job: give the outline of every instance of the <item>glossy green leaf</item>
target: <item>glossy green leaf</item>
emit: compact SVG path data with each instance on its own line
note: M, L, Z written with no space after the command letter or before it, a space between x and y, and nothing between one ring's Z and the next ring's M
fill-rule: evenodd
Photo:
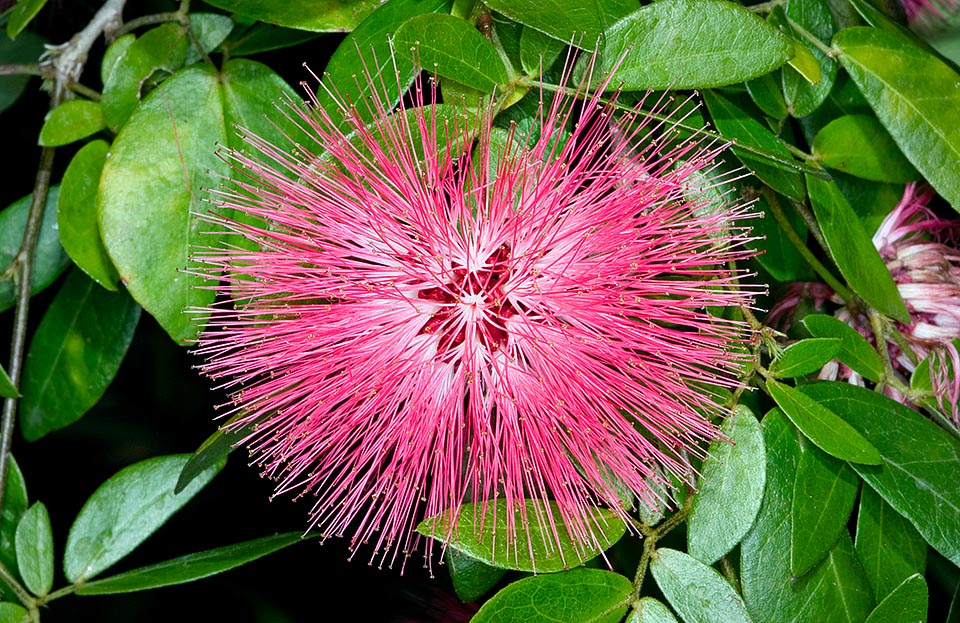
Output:
M757 251L756 261L777 280L783 282L796 281L804 270L808 270L808 266L794 245L789 240L770 209L766 199L762 195L757 198L756 209L763 214L760 218L752 218L746 224L752 227L752 234L758 238L750 242ZM807 228L797 210L785 210L787 220L802 241L807 239Z
M35 294L50 285L70 264L70 260L62 248L58 234L56 208L60 186L49 187L38 239L34 253L31 294ZM10 205L0 213L0 271L5 270L11 265L20 248L30 208L32 196L27 196ZM15 297L12 280L8 279L0 281L0 312L14 305Z
M478 600L497 584L508 571L505 569L492 566L448 547L444 554L444 560L447 565L455 592L462 602L473 602Z
M794 39L793 43L793 56L789 59L788 64L796 73L785 72L781 77L781 81L785 82L788 76L792 79L811 84L818 84L821 80L821 69L817 58L803 42Z
M235 24L229 16L213 13L190 12L189 16L191 27L195 34L198 41L204 52L208 54L214 51L229 35ZM201 53L192 41L186 53L185 65L189 65L202 59Z
M803 577L794 577L790 569L791 515L796 474L800 458L800 447L797 435L778 409L773 409L762 421L767 458L765 491L760 511L753 526L741 543L741 580L744 600L753 623L862 623L874 605L871 593L848 536L843 535L824 560Z
M375 94L386 104L392 106L398 101L402 90L412 82L416 71L411 54L406 50L397 50L396 55L390 38L407 19L426 13L449 12L452 0L395 0L382 5L359 24L336 49L325 68L322 80L323 85L317 93L319 103L334 119L338 118L339 101L353 103L355 111L363 122L372 122L376 114L376 108L371 108L369 98ZM367 74L377 79L366 79Z
M28 611L18 604L7 602L0 602L0 623L30 623L32 620Z
M422 67L426 70L484 92L492 92L497 85L508 83L509 79L502 60L491 42L466 21L449 15L425 14L408 19L397 31L394 42L398 55L416 54Z
M96 595L126 593L151 589L194 581L221 573L255 560L303 540L302 533L294 532L265 537L201 552L191 554L87 583L76 591L81 595Z
M752 623L741 598L717 571L685 553L673 549L661 548L656 551L649 568L658 585L671 605L685 621L722 621L726 623Z
M960 482L955 476L960 472L960 441L917 412L875 392L848 384L823 382L804 386L803 392L831 409L855 428L879 450L883 461L881 466L853 465L865 482L876 490L887 503L911 522L931 545L955 564L960 565Z
M246 59L232 59L223 65L220 77L222 92L225 125L228 129L227 144L230 148L240 150L247 146L238 133L238 127L276 145L286 145L292 141L311 148L314 143L303 131L273 107L284 101L299 101L302 97L275 72L264 64Z
M836 318L822 314L813 314L806 317L801 321L813 337L820 338L835 338L841 341L840 349L837 356L840 361L868 380L878 382L884 373L883 360L871 344L858 332L846 323Z
M46 507L38 501L24 512L17 527L15 539L18 567L24 584L33 594L41 597L47 595L53 586L54 574L54 549L52 529Z
M825 557L836 542L846 526L854 505L859 487L859 479L849 464L827 455L805 440L801 440L799 461L794 486L793 500L791 510L791 572L798 577L804 575Z
M778 378L792 378L805 375L819 370L825 364L837 356L840 351L842 343L840 339L834 338L812 338L793 343L784 350L779 358L772 362L769 369L771 374Z
M257 54L264 52L288 48L312 41L324 35L320 33L276 26L276 25L259 22L255 22L250 27L245 29L235 37L227 41L225 46L232 58Z
M627 618L626 623L677 623L677 619L673 615L671 611L661 602L651 597L644 597L633 604L633 610Z
M178 495L173 492L179 474L190 455L174 455L151 458L124 468L101 485L85 503L69 531L64 556L64 574L70 582L79 583L88 581L125 556L162 525L210 481L222 467L222 463L212 467Z
M797 389L769 378L766 384L767 390L785 414L801 432L815 444L830 455L853 462L877 465L881 462L880 453L860 433L833 412Z
M740 148L740 144L771 153L787 161L793 160L791 154L772 132L722 96L712 91L704 91L703 97L717 131L726 139L734 143L733 152L759 179L781 194L801 200L806 196L802 175L798 171L786 169L780 164L760 158L753 152Z
M928 592L926 583L922 575L914 575L908 578L881 601L864 623L925 623L927 619Z
M124 292L113 293L103 289L78 270L74 270L69 275L38 326L27 353L21 385L22 394L20 423L24 438L32 441L77 420L98 401L115 376L130 344L140 316L140 307Z
M910 317L893 279L868 234L835 183L807 175L807 186L814 212L831 256L850 287L869 304L883 313L902 322L910 322Z
M848 28L837 34L832 43L840 52L839 60L862 92L884 126L907 158L955 209L960 210L960 75L943 61L902 37L877 28Z
M110 147L105 141L97 140L84 145L74 156L64 174L57 206L57 219L61 243L67 254L89 276L106 289L116 292L119 276L108 255L102 241L97 220L96 199L100 178Z
M622 60L608 89L622 87L627 90L710 88L741 82L767 73L783 65L793 54L793 46L788 38L749 10L726 0L660 0L635 11L609 28L606 35L606 42L597 59L598 74L602 75L612 69L618 60Z
M525 578L510 584L487 601L472 619L470 623L618 623L625 614L633 588L632 583L624 576L604 570L584 568L579 568L560 573L544 574Z
M37 63L40 57L45 51L44 45L45 39L27 30L14 40L4 37L0 37L0 64ZM23 74L0 75L0 113L10 107L20 96L24 92L30 76Z
M101 102L103 116L111 129L117 131L128 119L146 93L145 89L153 76L159 72L173 72L184 64L188 43L188 37L182 27L174 22L168 22L147 32L130 45L115 63L104 86Z
M756 105L765 114L779 120L784 120L788 114L780 83L774 76L778 76L778 72L772 72L747 81L744 85Z
M46 4L48 0L17 0L16 4L10 12L7 23L6 32L7 36L12 39L18 36L34 18Z
M798 42L805 47L815 62L817 80L812 80L810 75L801 76L797 71L784 70L782 75L784 94L790 114L795 117L808 116L822 104L832 89L837 73L837 63L821 50L808 42L801 36L797 35ZM786 17L796 24L822 41L829 41L836 32L836 24L829 6L825 0L788 0L785 9Z
M765 481L765 458L762 431L754 415L745 406L738 406L734 414L724 422L721 429L726 439L717 440L711 446L701 471L701 484L693 500L687 528L688 554L707 564L711 564L733 549L750 528L760 507Z
M20 395L17 389L13 384L8 374L4 368L0 365L0 397L7 398L18 398Z
M637 3L630 0L491 0L484 3L489 7L517 22L538 30L565 43L572 43L585 49L594 49L599 38L618 20L637 8Z
M18 570L16 557L15 538L16 530L23 514L28 506L28 495L24 479L21 471L13 456L9 456L8 467L2 510L0 514L0 563L16 574ZM4 583L0 582L0 587L5 587Z
M105 128L106 125L100 104L89 100L75 99L63 103L48 114L40 131L39 142L40 146L58 146L65 145L89 136Z
M565 43L530 27L524 27L521 34L519 52L520 50L521 68L526 75L538 76L552 65L557 59L565 47Z
M275 2L240 0L209 0L207 4L250 19L280 26L316 32L344 32L352 30L368 15L382 4L382 0L286 0Z
M554 572L577 566L597 556L618 541L626 531L626 526L613 512L602 509L593 509L591 527L596 542L578 542L563 530L562 516L553 501L545 508L535 501L528 499L508 510L507 501L500 499L493 503L463 504L455 521L451 524L451 515L447 513L426 519L416 528L421 534L447 542L449 547L496 567L540 573ZM513 534L508 533L508 512L514 512L512 526L527 526ZM559 534L555 535L551 523L557 526Z
M229 426L244 415L236 414L220 426L216 432L209 436L191 456L184 466L178 478L174 493L179 493L184 489L197 477L205 472L210 466L220 463L232 452L248 433L252 424L239 428L233 429Z
M919 173L901 153L889 134L872 115L845 115L832 121L817 133L812 146L812 155L829 167L869 180L896 183L903 183L913 181L919 177Z
M877 601L881 600L912 575L925 572L928 546L914 526L888 504L871 487L864 487L861 493L857 518L855 547Z
M101 80L104 85L109 81L111 75L129 49L137 39L135 34L131 33L127 33L113 41L107 48L104 53L100 69Z
M226 175L230 169L215 153L214 144L227 142L219 76L212 68L198 65L183 70L165 82L142 103L135 118L124 127L114 144L102 174L98 197L98 216L104 244L130 294L153 316L175 341L182 343L192 340L200 329L196 317L182 313L186 307L204 307L214 300L215 292L197 287L204 282L204 278L182 272L190 267L189 260L193 244L214 244L214 236L202 233L215 229L211 224L201 225L195 215L206 211L208 205L202 201L202 189L218 184L217 174Z
M866 230L871 235L877 231L884 218L890 213L903 197L904 191L904 185L870 181L837 171L833 171L830 175L849 203Z

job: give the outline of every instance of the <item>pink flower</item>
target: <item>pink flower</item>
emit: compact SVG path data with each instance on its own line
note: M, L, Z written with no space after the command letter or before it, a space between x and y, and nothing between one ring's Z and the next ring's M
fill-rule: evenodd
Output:
M940 27L953 17L960 8L960 0L900 0L911 27L922 29L927 29Z
M197 351L207 359L201 370L233 393L234 427L252 427L244 443L280 492L314 497L310 525L327 535L350 535L353 544L369 542L385 562L410 553L421 538L413 531L420 518L457 511L461 504L506 500L508 530L514 534L535 522L586 545L596 542L593 507L603 505L630 521L624 489L648 504L657 499L651 484L689 475L688 451L696 454L719 433L711 419L724 413L703 386L739 387L743 345L753 337L745 323L712 316L706 308L750 305L752 294L741 289L730 263L750 256L747 232L733 221L747 215L749 207L710 203L695 189L713 169L718 147L663 140L671 126L652 122L636 108L620 113L611 97L560 91L541 106L534 138L511 127L503 150L491 147L491 109L442 118L434 105L436 90L416 81L409 103L393 114L377 95L367 102L376 120L367 126L345 101L338 112L290 102L288 115L313 137L313 145L273 145L253 135L245 140L255 155L233 150L225 156L248 181L215 193L220 215L214 221L239 237L234 247L202 250L198 257L217 273L222 302L212 310ZM523 498L535 501L538 513L519 515ZM560 511L557 521L546 514L548 500Z

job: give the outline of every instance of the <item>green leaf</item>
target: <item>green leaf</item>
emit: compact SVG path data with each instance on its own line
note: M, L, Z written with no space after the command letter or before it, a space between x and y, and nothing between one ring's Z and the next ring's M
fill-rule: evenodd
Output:
M798 171L786 169L780 164L758 157L754 152L741 148L740 145L750 147L771 153L786 161L792 161L791 154L775 135L753 118L720 95L712 91L704 91L703 97L717 131L726 139L734 143L733 152L760 180L781 194L801 200L806 196L802 177Z
M375 94L388 106L395 105L404 89L412 82L416 70L411 55L404 49L395 54L390 38L405 21L417 15L435 12L449 12L452 0L395 0L382 5L351 32L337 48L326 66L322 80L323 86L317 93L319 104L332 118L336 119L340 101L353 103L355 111L363 122L372 122L377 112L369 106L371 96ZM380 76L389 76L389 79L380 80Z
M676 619L668 608L662 602L650 597L644 597L633 604L633 610L627 618L626 623L677 623Z
M100 69L101 81L104 85L109 81L111 75L129 49L137 40L136 35L131 32L120 37L111 43L107 48L104 53Z
M812 155L829 167L869 180L896 183L906 183L917 179L919 174L901 152L888 133L874 117L869 115L845 115L834 120L819 131L814 139L812 147Z
M891 507L871 487L864 487L861 493L856 528L856 549L877 601L882 600L902 582L914 574L921 573L925 570L928 545L910 522Z
M21 396L17 389L13 384L8 374L4 368L0 365L0 397L7 398L17 398Z
M232 423L241 418L245 414L239 413L234 415L214 433L208 437L190 457L180 474L174 492L179 493L184 489L197 477L202 474L212 465L222 462L237 446L244 438L254 424L252 423L239 428L230 428Z
M757 251L756 261L777 280L783 282L796 281L807 267L805 260L789 240L769 208L766 198L761 195L757 199L756 209L763 214L760 218L751 218L747 224L753 228L753 235L758 238L750 242ZM802 241L806 240L808 231L806 225L796 210L785 210L785 216Z
M788 346L782 353L780 357L771 363L769 370L772 375L777 378L792 378L805 375L819 370L825 364L837 356L840 351L842 343L840 339L832 338L813 338L799 341Z
M52 530L47 508L38 501L24 512L17 527L15 540L18 566L21 577L27 589L37 596L42 597L48 594L53 585L54 575L54 548Z
M487 601L472 619L470 623L618 623L626 612L633 588L631 582L623 576L609 571L585 568L578 568L561 573L544 574L525 578L510 584Z
M40 146L58 146L65 145L89 136L104 129L106 125L100 104L89 100L76 99L67 101L48 113L40 132L39 141Z
M492 92L496 87L509 81L506 69L498 53L491 42L466 21L451 15L427 14L410 18L397 30L394 42L398 56L415 54L424 69L486 93Z
M159 72L173 72L184 64L188 43L187 34L178 23L168 22L147 32L130 45L116 62L110 71L104 86L101 102L103 116L111 129L116 132L128 119L146 94L145 89L153 76Z
M827 555L845 528L854 505L859 487L859 478L848 464L822 452L814 446L801 440L799 461L794 486L793 502L791 509L791 572L798 577L804 575Z
M229 16L213 13L190 12L189 16L191 28L204 52L209 53L213 51L225 40L232 30L235 24ZM202 60L201 53L192 41L187 51L184 64L189 65Z
M227 0L209 0L205 3L231 13L235 13L246 18L280 26L316 32L344 32L352 30L368 15L382 4L382 0L293 0L271 1Z
M493 503L463 504L454 522L449 512L423 520L416 529L422 534L446 542L449 547L496 567L539 573L548 573L575 567L597 556L618 541L626 531L626 526L613 512L603 509L594 509L589 523L594 539L590 542L580 542L564 531L562 517L554 502L550 502L546 508L536 500L525 500L509 508L506 500L500 499ZM508 530L508 526L524 527L511 534ZM509 512L513 512L513 522L508 524L507 518Z
M784 120L788 114L780 83L775 79L779 72L771 72L745 82L745 86L753 101L763 113L778 120Z
M31 280L31 295L38 293L52 283L70 264L70 260L61 246L57 229L56 207L60 189L58 185L50 187L47 196L38 239L34 253L33 270ZM0 213L0 271L6 270L12 263L21 246L30 207L32 196L27 196L10 205ZM0 280L0 312L9 308L15 303L15 295L11 279Z
M106 289L116 292L119 276L108 255L102 241L97 220L96 199L100 178L110 147L105 141L96 140L82 147L71 160L64 174L57 206L57 219L61 244L72 260L89 276Z
M879 29L862 27L845 29L836 35L832 43L840 52L839 60L857 85L881 122L907 158L942 196L956 209L960 211L960 75L943 61L902 37Z
M48 0L17 0L16 4L13 8L9 15L9 20L7 23L6 34L11 39L16 38L26 27L46 4Z
M923 577L918 574L908 578L878 604L864 623L902 623L913 622L922 623L927 621L928 592L926 583Z
M792 42L794 55L789 59L788 64L796 73L784 72L781 76L781 81L785 82L788 77L800 83L805 82L811 84L818 84L821 80L821 69L817 58L803 42L795 40ZM783 29L789 28L785 25Z
M44 316L33 338L26 358L21 386L22 397L20 422L24 438L34 441L50 432L66 426L77 420L98 401L115 376L130 344L140 316L140 307L124 292L113 293L103 289L78 270L72 270Z
M910 323L910 317L892 277L869 236L838 187L833 182L807 175L807 185L813 210L831 256L850 287L869 304L883 313L902 322Z
M8 468L2 510L0 514L0 562L11 571L16 574L18 570L15 545L16 539L16 531L22 516L28 506L28 497L25 482L21 470L11 454L8 463ZM0 581L0 587L4 590L5 595L8 591L4 584Z
M879 452L854 428L827 408L797 389L769 378L766 384L767 390L785 414L801 432L822 450L835 457L854 462L878 465L882 461Z
M7 602L0 602L0 623L29 623L33 620L27 610L18 604Z
M150 94L116 139L103 171L98 196L99 223L105 246L131 296L152 314L174 340L181 343L191 341L199 331L199 322L182 311L188 307L202 308L214 301L215 292L198 287L205 282L203 277L182 272L194 266L189 259L194 244L214 245L215 237L204 233L215 229L212 225L200 223L195 215L207 211L207 204L202 201L202 189L219 184L218 174L226 176L230 168L215 154L214 144L226 142L220 78L211 67L196 65L179 72Z
M27 30L14 40L4 37L0 37L0 64L37 63L40 57L45 51L45 39ZM20 96L24 91L30 76L24 74L0 75L0 113L10 107Z
M831 409L856 429L880 451L883 463L879 466L852 465L865 481L876 490L887 503L911 522L931 545L956 565L960 565L960 479L955 478L960 471L960 442L947 432L915 411L877 393L844 383L824 383L805 385L803 392Z
M226 43L223 48L228 48L229 54L232 58L257 54L264 52L288 48L315 40L323 35L319 33L281 27L266 23L256 22L251 26L237 33L237 36Z
M702 484L693 499L687 529L688 554L707 564L712 564L730 551L745 535L754 521L760 506L764 487L766 463L761 429L755 417L749 409L741 405L723 424L721 430L727 439L717 440L711 445L701 471Z
M819 338L837 338L841 340L841 344L837 359L868 380L878 382L884 373L883 361L881 357L870 343L859 333L846 323L836 318L822 314L812 314L803 318L802 323L813 336Z
M609 28L606 34L606 42L597 59L597 75L605 75L621 60L615 79L607 86L611 89L622 87L626 90L711 88L745 81L767 73L783 65L793 54L793 46L788 38L749 10L726 0L660 0L635 11Z
M125 593L152 589L194 581L227 571L299 542L303 539L300 532L269 536L201 552L191 554L87 583L77 590L78 595L97 595Z
M522 72L530 76L538 76L551 67L565 47L565 43L530 27L524 27L520 39L520 55Z
M842 623L862 623L873 606L871 592L854 553L849 537L843 534L826 559L803 577L794 577L790 569L791 518L796 472L799 464L800 448L796 433L778 409L773 409L762 421L767 458L765 491L761 508L753 527L741 543L741 578L744 600L753 623L822 623L826 621Z
M661 548L656 550L650 568L655 580L669 602L685 621L707 621L718 620L727 623L752 623L741 598L717 571L685 553L673 549Z
M224 121L227 128L239 127L275 145L287 144L295 142L305 146L311 146L315 143L302 129L273 108L274 103L285 101L299 101L301 97L284 79L266 65L246 59L232 59L223 65L221 75ZM227 131L227 144L230 148L240 150L247 146L236 130Z
M784 70L782 75L784 94L790 114L795 117L801 117L809 115L823 103L832 89L837 73L837 63L822 51L798 35L798 44L803 46L812 57L815 64L817 79L811 80L795 71ZM788 0L785 9L786 17L822 41L829 41L836 32L836 24L829 6L824 0Z
M472 602L477 601L499 582L506 573L505 569L494 567L449 547L444 553L444 560L447 565L454 589L458 597L464 602Z
M491 0L484 3L489 7L515 21L545 33L565 43L569 43L588 50L594 49L599 38L618 20L637 8L637 3L630 0Z
M128 554L161 526L211 480L222 467L222 463L211 468L178 495L173 492L179 474L190 455L173 455L151 458L124 468L101 485L85 503L69 531L64 556L64 574L71 583L85 583Z

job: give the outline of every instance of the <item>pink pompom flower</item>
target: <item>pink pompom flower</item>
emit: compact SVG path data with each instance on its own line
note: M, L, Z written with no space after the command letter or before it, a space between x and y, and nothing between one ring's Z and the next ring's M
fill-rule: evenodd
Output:
M353 545L369 542L382 565L417 548L416 522L473 503L490 510L497 499L506 504L508 533L516 535L535 523L547 534L595 546L599 505L632 522L624 491L650 505L669 478L690 476L689 454L702 455L705 444L719 435L715 420L726 413L707 387L740 388L745 346L754 336L747 324L707 312L752 304L753 293L737 282L744 273L731 264L752 255L748 232L737 220L751 215L749 206L715 199L713 175L720 146L675 138L673 125L616 103L616 96L569 85L571 61L556 94L543 93L532 132L494 129L492 106L450 115L437 108L434 82L418 80L396 111L378 94L354 105L339 99L339 110L325 110L316 103L287 102L286 113L314 142L276 146L256 136L246 136L246 149L223 154L244 179L213 192L217 225L234 234L234 245L197 250L221 295L198 342L204 373L232 393L230 426L247 430L243 443L280 492L313 497L311 524L323 537L348 535ZM375 120L365 124L359 106Z

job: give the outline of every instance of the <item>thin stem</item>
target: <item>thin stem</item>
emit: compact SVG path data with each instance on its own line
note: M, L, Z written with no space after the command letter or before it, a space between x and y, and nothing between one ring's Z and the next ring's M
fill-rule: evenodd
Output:
M765 187L762 192L775 219L790 242L807 262L832 290L847 302L855 300L854 294L833 275L813 254L802 240L785 215L778 199L772 190Z
M17 577L2 563L0 563L0 578L11 590L16 596L18 601L30 610L34 610L38 607L39 603L36 598L27 591L20 583Z
M691 510L693 498L692 492L688 490L683 505L679 510L656 527L645 532L644 546L633 583L634 589L630 599L630 603L636 603L639 599L645 577L651 559L655 554L656 543L681 523L686 520Z
M818 49L830 58L834 58L836 56L836 52L821 42L818 38L808 31L801 25L789 17L785 15L787 22L791 28Z
M45 75L42 67L40 63L15 63L11 64L0 64L0 75L32 75L41 76Z
M152 25L175 21L179 22L180 18L179 10L174 12L169 12L159 13L143 16L126 22L114 33L116 38L142 27Z

